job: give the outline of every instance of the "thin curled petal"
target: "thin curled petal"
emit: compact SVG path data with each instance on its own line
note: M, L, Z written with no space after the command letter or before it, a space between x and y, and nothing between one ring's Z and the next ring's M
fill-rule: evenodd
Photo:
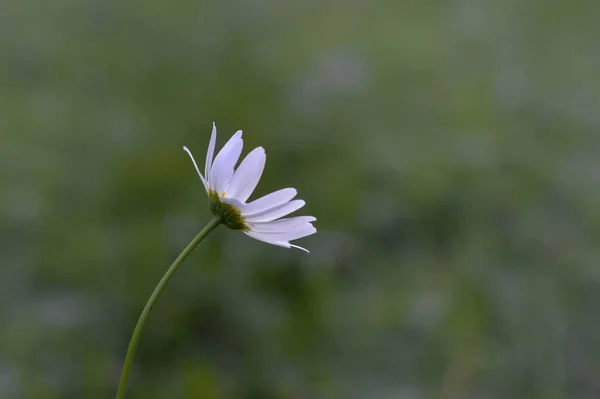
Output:
M290 247L291 248L295 248L303 251L307 253L309 253L311 252L307 249L303 247L296 245L288 243Z
M198 174L202 181L207 192L209 191L209 186L207 181L201 173L191 152L186 146L183 146L183 150L188 153Z

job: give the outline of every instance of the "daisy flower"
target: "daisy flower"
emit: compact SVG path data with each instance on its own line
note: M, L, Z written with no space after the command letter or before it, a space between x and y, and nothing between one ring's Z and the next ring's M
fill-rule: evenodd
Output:
M316 233L316 228L311 224L317 219L311 216L283 217L296 211L305 205L304 200L294 199L298 192L293 188L284 188L250 202L247 202L257 185L263 172L266 160L265 150L261 147L253 149L234 170L242 151L243 143L241 130L236 132L213 159L216 140L216 127L214 123L207 154L204 175L200 171L192 154L186 146L182 147L189 155L209 197L210 208L213 214L222 218L222 223L231 229L240 230L250 237L270 244L288 248L295 248L310 252L304 248L289 243L290 242Z

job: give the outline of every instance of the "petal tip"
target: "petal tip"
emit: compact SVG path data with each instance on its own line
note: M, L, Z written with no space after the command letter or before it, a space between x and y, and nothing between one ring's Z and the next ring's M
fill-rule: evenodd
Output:
M311 252L307 249L293 244L289 244L290 246L290 248L295 248L303 251L307 253L309 253Z

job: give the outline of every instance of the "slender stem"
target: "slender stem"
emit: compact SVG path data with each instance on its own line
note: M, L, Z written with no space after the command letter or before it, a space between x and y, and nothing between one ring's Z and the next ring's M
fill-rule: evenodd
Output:
M124 399L130 372L134 356L144 327L149 314L163 289L180 265L200 242L214 229L223 221L221 217L215 216L194 238L185 248L168 269L154 290L147 302L139 318L132 335L125 358L118 388L116 399Z

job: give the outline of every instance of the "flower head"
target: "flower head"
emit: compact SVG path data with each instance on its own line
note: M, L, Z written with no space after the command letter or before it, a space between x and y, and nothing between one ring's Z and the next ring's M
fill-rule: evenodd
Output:
M298 192L292 188L284 188L248 203L247 201L256 187L264 170L266 155L263 147L257 147L246 156L235 171L234 169L243 150L242 130L236 132L213 159L216 140L216 128L214 122L206 159L204 176L200 171L190 151L186 147L182 147L190 156L198 174L208 194L211 212L222 219L222 223L231 229L240 230L252 238L271 244L289 248L296 248L309 252L304 248L289 243L291 241L317 233L312 223L317 219L311 216L300 216L280 219L306 205L303 200L293 199Z

